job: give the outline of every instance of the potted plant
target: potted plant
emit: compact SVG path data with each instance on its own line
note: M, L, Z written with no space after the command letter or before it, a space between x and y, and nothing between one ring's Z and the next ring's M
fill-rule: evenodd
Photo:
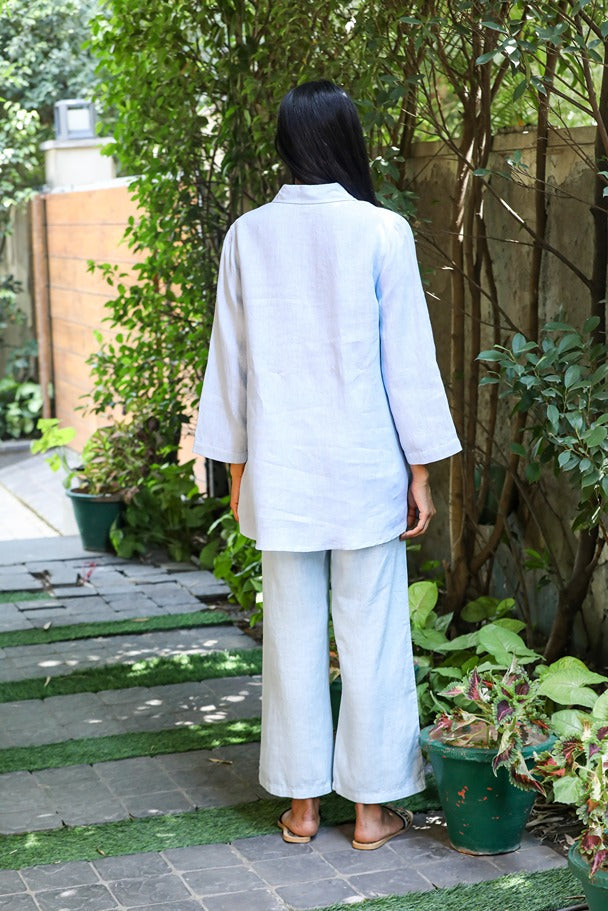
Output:
M434 724L421 731L421 743L432 764L452 845L461 852L475 854L496 854L517 850L537 792L543 794L543 788L530 769L536 751L550 748L556 738L551 736L544 712L545 698L539 692L539 681L532 678L514 661L505 674L487 668L488 663L472 670L465 679L454 684L439 695L450 701L450 710L441 713Z
M85 444L77 466L70 464L65 448L75 436L75 428L67 427L61 428L57 419L39 419L37 427L41 435L31 443L31 452L36 453L52 451L46 461L55 472L61 468L65 471L64 485L71 500L84 548L88 550L109 550L109 529L120 515L125 503L131 498L140 485L156 455L156 450L132 422L120 420L94 431Z
M608 906L608 836L606 816L608 812L608 692L604 692L594 704L591 714L573 710L557 713L556 722L560 727L560 737L549 751L538 757L535 768L536 773L554 801L574 806L583 826L581 834L569 851L568 861L571 871L581 882L590 911L604 911Z

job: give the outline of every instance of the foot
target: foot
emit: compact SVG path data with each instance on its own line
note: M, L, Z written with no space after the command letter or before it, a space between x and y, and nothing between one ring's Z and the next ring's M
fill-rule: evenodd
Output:
M353 842L359 845L373 845L378 847L383 843L408 828L412 821L383 805L375 804L356 804L356 819Z
M301 837L311 838L317 833L320 823L319 798L310 798L308 799L293 799L291 808L287 810L281 815L280 820L281 825L295 835Z

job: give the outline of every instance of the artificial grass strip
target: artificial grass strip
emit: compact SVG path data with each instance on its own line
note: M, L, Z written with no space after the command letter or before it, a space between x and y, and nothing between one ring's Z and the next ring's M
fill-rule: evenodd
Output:
M37 590L33 591L22 590L20 591L0 591L0 603L10 603L20 601L51 600L54 598L48 592Z
M54 627L7 631L0 633L0 648L25 645L46 644L62 641L69 641L101 637L108 637L129 634L142 634L148 632L161 630L165 631L194 628L210 625L224 625L234 622L234 618L225 612L218 610L202 610L190 613L156 616L134 620L114 621L67 625Z
M0 703L5 702L47 698L53 696L139 687L158 686L189 682L197 682L205 679L260 674L262 665L262 648L250 648L220 651L202 655L180 655L157 658L150 658L131 664L88 668L63 675L47 678L39 677L0 683Z
M83 765L129 758L210 749L223 746L260 741L260 718L253 718L234 721L224 721L151 732L130 733L78 739L37 746L11 747L0 750L0 774L16 771L37 771L74 765Z
M21 869L28 866L78 860L95 860L101 856L115 856L146 852L158 852L172 848L219 843L228 843L240 838L277 833L276 820L289 802L285 799L265 799L226 807L203 808L193 812L142 819L132 819L89 826L65 827L54 830L2 836L0 840L0 869ZM324 826L332 826L354 819L353 803L333 794L321 799L321 812ZM427 790L397 804L415 811L439 807L439 800L435 789Z
M530 873L510 874L494 880L440 889L430 892L417 892L399 896L395 895L365 900L356 904L365 911L465 911L553 911L557 911L569 905L578 904L582 899L581 885L567 869ZM344 904L334 904L314 911L344 911Z

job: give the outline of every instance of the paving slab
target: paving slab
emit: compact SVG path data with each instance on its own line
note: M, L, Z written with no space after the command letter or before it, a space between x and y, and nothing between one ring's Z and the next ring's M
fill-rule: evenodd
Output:
M212 690L205 685L209 681L93 693L84 693L0 704L0 748L19 745L30 746L63 741L86 736L92 737L113 733L119 734L143 730L163 730L217 721L259 717L261 709L261 678L255 675L226 679L228 696L223 695L218 685ZM235 682L239 688L239 701L235 702L233 697Z
M130 664L152 658L165 658L183 655L204 655L223 650L256 648L257 644L250 636L231 626L222 625L193 629L163 631L34 645L0 648L0 681L15 681L32 677L46 676L53 677L88 668Z

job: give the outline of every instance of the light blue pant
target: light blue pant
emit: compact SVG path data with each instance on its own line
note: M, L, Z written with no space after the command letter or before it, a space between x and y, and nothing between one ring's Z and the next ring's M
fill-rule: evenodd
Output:
M422 758L418 744L419 726L409 622L405 544L397 539L377 546L356 550L291 553L266 550L262 556L264 610L262 726L260 782L270 794L305 799L334 791L355 802L376 803L394 800L420 791L425 787ZM342 677L342 701L334 748L329 692L328 625L330 572L331 576L331 607Z

